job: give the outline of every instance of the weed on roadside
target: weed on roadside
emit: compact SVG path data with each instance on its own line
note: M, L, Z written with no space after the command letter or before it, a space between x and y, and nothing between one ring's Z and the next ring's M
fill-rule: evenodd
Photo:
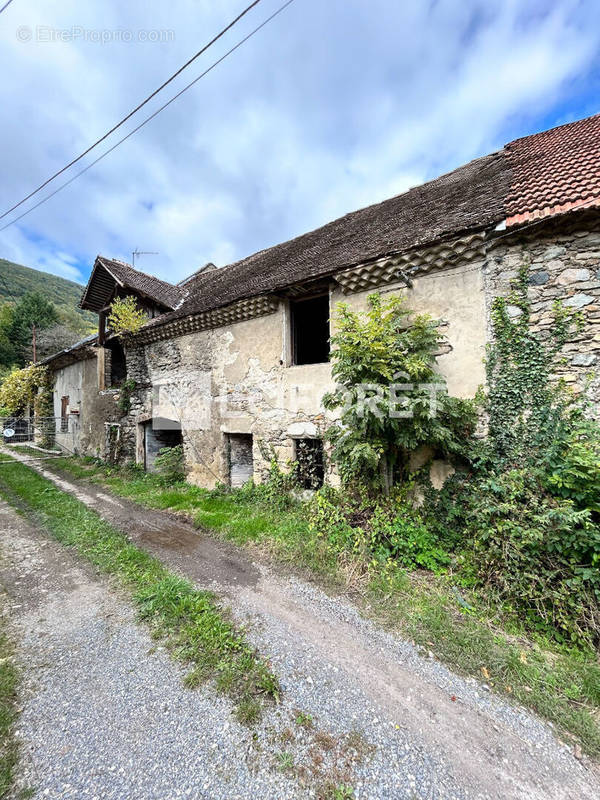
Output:
M0 484L0 489L8 501L19 506L31 515L62 543L73 548L103 572L114 575L129 592L137 608L140 619L146 621L155 639L163 639L174 657L192 668L186 682L190 687L210 679L214 680L217 689L229 696L238 706L238 719L249 724L258 721L264 702L278 700L279 684L269 667L249 645L230 620L229 616L212 593L195 588L190 582L170 572L160 561L129 542L125 536L72 496L58 489L50 482L21 463L4 464Z
M425 649L459 672L482 679L482 666L490 674L489 688L527 707L553 722L567 740L578 742L588 754L600 758L600 664L593 650L559 645L542 634L535 636L500 614L493 604L466 588L458 588L454 574L437 575L420 570L410 573L393 563L373 564L358 555L342 553L311 529L301 506L288 508L284 514L265 505L256 492L214 493L185 484L165 489L152 475L141 475L79 459L69 458L50 462L75 477L86 477L146 506L180 512L198 525L237 544L257 546L281 563L308 571L329 589L350 591L362 613Z

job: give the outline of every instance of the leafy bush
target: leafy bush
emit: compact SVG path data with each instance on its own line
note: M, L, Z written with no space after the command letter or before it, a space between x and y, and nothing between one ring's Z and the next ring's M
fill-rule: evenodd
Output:
M557 447L549 456L544 476L545 483L550 492L556 496L572 500L580 508L586 508L600 514L600 425L594 420L584 419L577 415L573 421L572 427L558 443Z
M0 406L9 411L11 415L23 414L28 406L34 403L38 387L44 385L47 371L45 367L31 365L24 368L14 370L5 378L0 386Z
M324 487L315 493L309 504L309 528L319 537L323 537L335 552L354 550L360 547L363 534L362 529L351 525L348 519L348 511L343 506L338 492L330 487Z
M155 467L158 473L166 483L176 483L181 481L185 476L183 445L178 445L171 447L164 447L159 450L155 460Z
M423 568L437 572L450 562L449 554L443 549L432 530L428 528L418 510L405 503L378 505L369 523L368 538L369 547L375 558L381 562L392 558L408 569Z
M428 529L419 511L411 506L405 498L397 496L381 501L374 506L367 501L350 497L328 486L316 493L309 506L309 527L320 537L324 538L334 552L351 551L364 556L368 559L383 563L392 559L408 569L423 568L438 571L450 562L450 556L440 545L433 532Z
M437 370L435 357L439 347L438 323L425 315L413 316L402 297L392 297L383 301L378 293L368 297L369 308L362 314L351 311L346 304L338 304L337 333L332 338L333 377L339 382L336 389L323 397L325 408L341 410L340 421L329 428L327 434L333 445L332 457L337 463L344 484L362 485L389 495L392 485L406 477L410 454L425 443L443 454L466 454L476 421L475 402L448 397L444 380Z
M458 548L463 566L463 578L490 590L508 612L514 612L532 628L544 628L561 641L599 640L600 636L600 528L594 521L590 510L577 508L571 500L556 498L546 491L535 473L528 469L517 469L450 484L439 493L438 524L457 525L456 510L460 506L463 520L458 521L465 542Z

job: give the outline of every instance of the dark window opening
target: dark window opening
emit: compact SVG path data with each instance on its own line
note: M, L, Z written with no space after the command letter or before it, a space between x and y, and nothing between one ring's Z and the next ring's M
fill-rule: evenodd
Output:
M298 471L297 475L300 486L305 489L316 490L323 486L324 478L324 462L323 443L321 439L310 439L306 438L295 440L295 445L296 461L298 465Z
M144 455L145 469L150 472L154 471L154 465L156 457L161 449L167 447L174 447L183 444L183 438L181 429L176 429L174 422L172 428L166 428L162 429L154 426L161 423L157 417L156 419L145 424L144 429Z
M117 387L121 385L126 379L127 372L126 369L126 362L124 349L120 341L116 340L110 342L109 346L110 354L110 386Z
M62 396L61 399L61 413L60 432L64 433L68 432L68 418L69 396Z
M329 294L320 296L303 300L295 300L290 302L292 344L293 364L297 365L329 362L330 347Z
M253 478L253 438L251 434L227 434L228 453L229 483L232 488L239 488L245 484Z

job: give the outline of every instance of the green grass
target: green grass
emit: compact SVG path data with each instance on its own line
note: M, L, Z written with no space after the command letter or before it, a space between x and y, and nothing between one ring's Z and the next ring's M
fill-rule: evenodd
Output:
M338 554L332 552L323 541L311 534L303 507L298 502L282 509L276 509L259 502L243 491L221 494L183 483L168 487L155 475L145 473L136 468L109 467L93 460L71 457L44 462L45 468L64 471L74 478L89 480L110 489L116 494L150 508L182 513L197 527L219 533L222 537L241 545L256 544L276 553L278 559L302 568L331 582L336 582L339 562Z
M102 571L115 576L132 597L140 617L150 625L154 636L165 640L174 656L192 668L186 680L189 687L213 678L217 688L237 702L239 719L246 722L256 721L265 702L278 698L279 689L277 679L232 623L211 592L197 590L191 583L167 570L160 561L129 542L125 536L72 496L63 492L25 465L15 462L3 465L0 475L0 491L8 501L28 512L63 544L71 547Z
M166 488L157 477L129 469L110 468L84 459L62 459L47 465L52 468L57 466L73 476L100 483L116 493L149 507L184 513L197 525L239 544L261 544L281 561L307 570L331 586L352 590L360 609L383 625L400 633L460 672L486 681L492 689L534 710L552 722L568 741L578 742L589 755L600 758L600 665L597 652L561 646L541 635L535 638L511 622L509 628L497 611L481 596L469 595L471 611L461 606L450 577L421 572L409 574L394 566L383 567L346 559L310 530L302 504L293 504L287 511L274 508L245 490L226 494L210 492L185 484Z
M8 634L5 616L0 613L0 798L7 797L12 787L14 770L18 757L18 745L14 737L14 727L17 715L17 692L19 673L15 660L13 643ZM2 611L2 603L5 596L0 596L0 612Z

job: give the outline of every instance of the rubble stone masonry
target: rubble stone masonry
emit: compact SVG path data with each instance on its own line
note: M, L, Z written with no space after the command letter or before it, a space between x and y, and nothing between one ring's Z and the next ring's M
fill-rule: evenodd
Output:
M597 405L600 401L600 381L597 374L600 367L600 220L591 215L585 221L559 226L550 224L530 227L521 234L498 239L489 251L484 273L488 319L488 340L491 336L490 313L492 300L496 296L505 296L510 290L510 281L517 277L520 265L525 262L530 263L530 280L529 295L532 305L531 323L542 333L549 331L553 321L552 306L557 299L566 306L581 312L584 322L583 329L563 347L556 365L556 375L561 377L579 394L589 383L589 396ZM508 306L509 314L519 315L520 309Z

